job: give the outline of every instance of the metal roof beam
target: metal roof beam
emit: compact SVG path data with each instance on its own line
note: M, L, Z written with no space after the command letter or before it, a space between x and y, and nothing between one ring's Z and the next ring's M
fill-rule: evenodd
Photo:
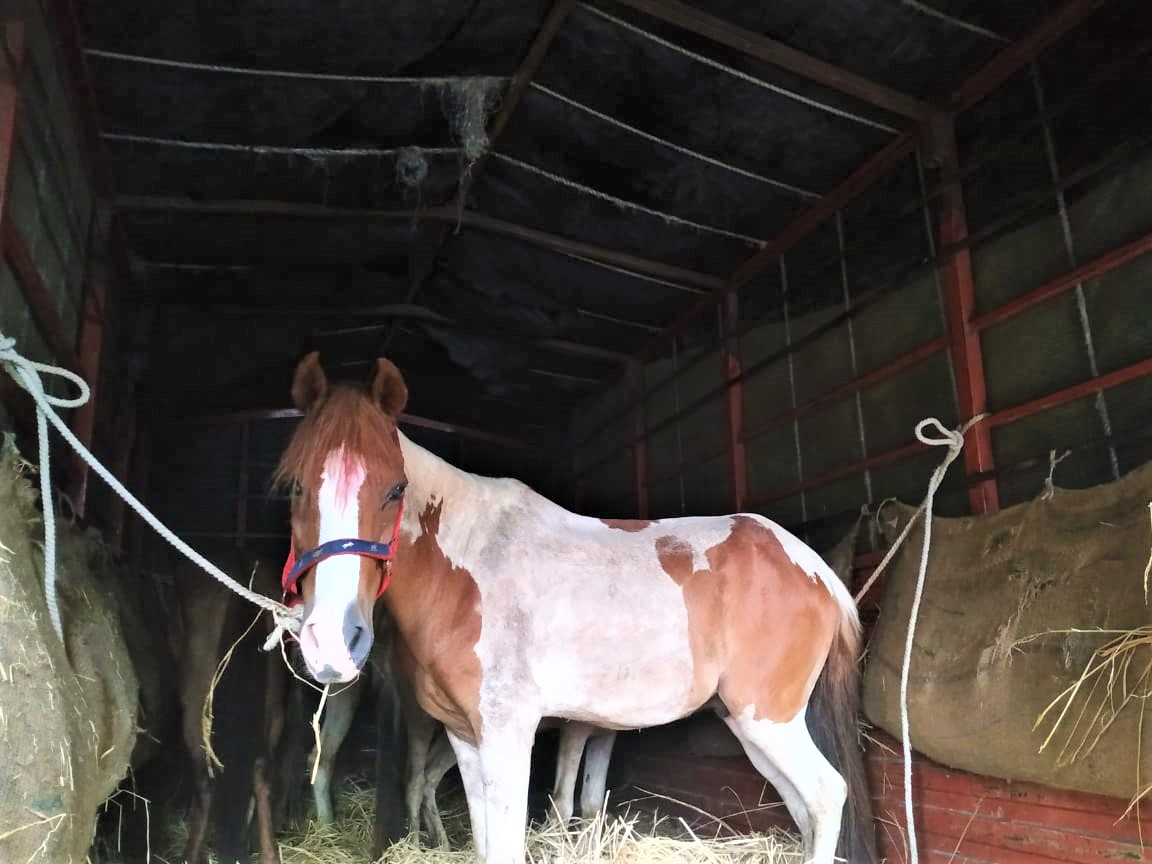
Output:
M782 42L746 29L709 14L678 0L615 0L621 4L720 44L891 113L922 124L939 113L939 109L930 103L871 80L796 49Z
M263 317L407 319L449 329L484 336L496 341L523 343L547 352L618 364L626 363L629 359L628 354L596 346L555 338L525 338L502 332L478 328L456 320L423 305L406 303L364 306L342 306L338 305L295 307L289 306L266 306L180 299L164 301L167 306L192 307L217 314L241 317ZM371 329L364 326L355 326L335 332ZM380 323L381 330L389 325Z
M467 210L461 211L452 206L432 207L420 210L381 210L335 207L327 205L253 199L202 201L172 196L126 195L117 197L110 203L117 211L156 212L178 212L208 215L229 214L302 218L348 219L363 222L375 221L392 222L428 221L462 225L479 231L501 235L574 258L585 259L641 276L650 276L672 283L712 291L722 290L727 283L723 277L690 270L550 233Z

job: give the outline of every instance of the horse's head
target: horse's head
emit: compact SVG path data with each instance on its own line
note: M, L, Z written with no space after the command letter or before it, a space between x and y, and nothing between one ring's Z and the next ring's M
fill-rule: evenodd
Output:
M373 606L385 587L397 541L406 479L396 423L407 401L407 388L401 373L389 360L378 358L370 385L366 389L343 383L331 387L320 365L318 352L312 352L297 365L292 386L293 402L304 414L276 470L278 479L291 487L292 552L284 571L284 592L303 602L303 620L298 642L309 673L320 683L348 682L359 674L373 644Z

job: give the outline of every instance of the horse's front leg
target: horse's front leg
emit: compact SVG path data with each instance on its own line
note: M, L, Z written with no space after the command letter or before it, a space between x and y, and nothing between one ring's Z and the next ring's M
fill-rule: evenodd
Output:
M479 864L524 864L531 753L539 718L535 717L525 723L522 718L512 722L504 721L498 725L486 720L481 738L477 745L472 745L449 732L449 737L456 755L467 798L477 858Z

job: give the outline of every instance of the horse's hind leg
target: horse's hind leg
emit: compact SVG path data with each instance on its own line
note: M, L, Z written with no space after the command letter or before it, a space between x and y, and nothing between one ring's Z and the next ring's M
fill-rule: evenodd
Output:
M456 754L445 732L437 739L428 756L424 777L422 806L424 818L427 823L430 842L433 846L443 849L449 849L449 843L440 812L437 799L437 790L444 776L457 762Z
M436 720L424 712L416 702L414 697L409 698L405 692L404 712L407 721L408 749L406 788L406 809L409 825L409 832L418 842L421 828L421 804L425 794L426 773L432 741L435 736L438 725Z
M837 848L843 811L847 793L845 781L818 750L806 727L803 713L786 723L778 723L765 719L755 720L750 709L740 713L727 716L725 722L741 742L753 765L779 792L804 837L806 854L805 861L814 864L833 864Z
M591 737L586 746L584 761L584 776L580 802L581 816L585 819L590 819L599 814L605 803L607 784L607 773L616 736L616 732L602 732Z
M587 741L595 729L582 723L569 721L560 726L560 739L555 779L552 792L553 811L561 825L567 826L573 815L574 809L575 787L581 761Z
M253 770L253 792L256 804L256 811L259 836L260 855L261 864L281 864L275 829L273 822L272 788L268 773L268 765L266 757L261 757L256 760Z
M203 765L196 765L195 772L196 780L189 822L189 833L184 858L185 864L207 864L208 858L205 844L211 807L211 782Z

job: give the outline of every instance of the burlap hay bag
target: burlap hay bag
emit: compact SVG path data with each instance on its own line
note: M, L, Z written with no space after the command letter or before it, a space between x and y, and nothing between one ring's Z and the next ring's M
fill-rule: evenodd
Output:
M1040 751L1063 707L1057 705L1034 732L1036 719L1059 695L1079 680L1096 651L1116 634L1052 632L1074 630L1144 631L1152 621L1152 607L1145 605L1143 575L1150 549L1149 502L1152 498L1151 462L1113 483L1082 490L1057 490L1049 501L1042 496L986 517L934 518L928 567L910 668L909 687L910 740L914 749L943 765L975 773L1130 799L1152 783L1152 723L1139 723L1147 703L1137 697L1122 705L1120 681L1109 692L1107 675L1080 689L1050 743ZM920 519L884 577L881 612L869 649L864 679L863 710L870 721L891 734L900 736L899 684L905 640L924 536ZM1129 691L1148 688L1152 649L1143 643L1134 650L1127 676ZM887 541L892 542L915 511L911 506L887 505L880 513Z
M58 524L57 581L67 654L51 626L43 591L43 527L35 491L9 438L0 443L0 760L6 779L0 787L0 860L6 864L83 864L92 840L96 812L124 775L136 735L137 680L124 643L113 598L94 572L106 566L101 545L66 522Z

